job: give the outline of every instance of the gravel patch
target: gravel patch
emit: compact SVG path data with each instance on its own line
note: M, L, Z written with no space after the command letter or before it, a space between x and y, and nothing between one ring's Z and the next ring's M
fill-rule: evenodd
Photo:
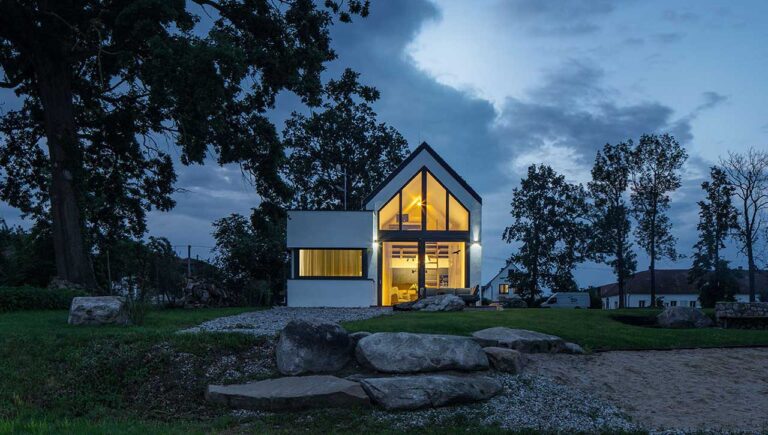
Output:
M531 430L539 432L563 432L561 433L636 431L641 429L616 407L581 390L566 387L555 383L546 378L527 375L514 375L498 373L493 375L504 385L504 392L488 401L476 404L416 411L394 413L382 411L374 411L374 418L392 425L394 430L408 430L422 428L437 424L448 424L453 421L471 421L477 425L496 427L506 430Z
M251 334L259 336L273 336L283 329L288 322L295 319L302 319L315 318L339 323L343 322L363 320L380 316L393 314L391 308L311 308L289 307L275 307L270 309L250 312L232 316L223 317L211 320L194 327L180 331L189 333L204 332L237 332Z

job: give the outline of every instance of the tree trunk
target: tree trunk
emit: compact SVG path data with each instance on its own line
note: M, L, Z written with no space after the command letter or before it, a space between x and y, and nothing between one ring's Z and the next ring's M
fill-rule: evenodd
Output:
M53 239L57 274L59 278L92 289L96 288L95 277L83 234L83 222L80 210L80 198L77 187L82 184L82 160L77 138L72 99L71 80L71 68L64 62L58 62L46 52L38 54L36 61L37 85L44 112L45 129L51 167L50 197Z
M747 239L746 248L747 246L748 266L749 290L749 298L750 302L756 302L755 276L755 269L756 269L754 260L753 245L751 240Z

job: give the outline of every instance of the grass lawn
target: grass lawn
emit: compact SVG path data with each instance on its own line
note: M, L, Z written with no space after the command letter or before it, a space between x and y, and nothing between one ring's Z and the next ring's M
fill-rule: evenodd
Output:
M661 311L648 309L616 310L566 310L544 309L509 309L502 311L468 311L452 313L427 313L411 312L344 324L349 331L398 331L468 335L477 330L497 326L526 329L557 335L593 350L632 349L661 349L699 347L713 347L747 345L768 345L768 330L709 329L665 329L631 325L614 319L615 316L627 316L646 317L654 315Z

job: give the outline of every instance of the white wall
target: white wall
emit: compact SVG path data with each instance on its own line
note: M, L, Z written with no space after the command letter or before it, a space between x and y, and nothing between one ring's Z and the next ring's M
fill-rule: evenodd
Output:
M506 267L488 283L489 288L484 291L483 297L487 298L494 301L498 301L499 294L498 292L499 288L499 284L508 283L508 267ZM510 288L510 293L513 290Z
M656 297L663 297L664 306L669 306L671 301L676 301L678 306L689 307L691 301L695 302L697 308L701 308L701 305L698 299L698 294L681 294L667 295L661 294ZM638 308L640 300L645 301L645 307L650 307L650 303L651 299L649 294L639 294L635 295L631 294L626 297L626 308ZM608 309L614 309L618 308L619 296L612 296L610 297L603 297L602 300L605 308L606 300L608 303ZM749 296L740 294L735 297L738 302L749 302Z
M330 280L290 279L287 284L287 306L292 307L368 307L376 304L376 293L374 281L369 279L359 280Z
M374 240L373 223L374 213L370 211L289 211L287 226L287 248L365 248L370 249Z
M468 191L439 163L435 160L429 152L423 150L417 155L385 186L364 206L374 213L374 223L373 228L377 228L376 213L394 195L424 166L470 211L470 242L477 242L469 248L469 279L470 287L483 284L481 275L482 265L481 227L482 217L482 204Z

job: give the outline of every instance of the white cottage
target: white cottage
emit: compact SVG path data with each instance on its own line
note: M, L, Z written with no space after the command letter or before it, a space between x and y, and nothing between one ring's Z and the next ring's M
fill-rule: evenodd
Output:
M479 285L481 278L481 247L480 243L482 198L427 144L423 143L364 200L364 211L288 211L287 246L291 253L291 275L287 285L287 306L344 307L388 306L414 300L421 296L446 292L464 292Z

